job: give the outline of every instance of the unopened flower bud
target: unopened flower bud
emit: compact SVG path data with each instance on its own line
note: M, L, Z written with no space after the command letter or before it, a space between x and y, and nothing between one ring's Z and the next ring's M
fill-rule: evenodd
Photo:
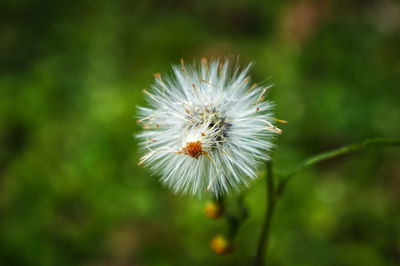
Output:
M223 213L223 211L222 206L212 201L210 201L206 203L204 211L206 215L207 216L212 219L217 219L221 217Z
M228 253L231 249L231 245L229 241L224 237L222 235L218 235L214 237L211 242L211 247L214 251L215 253L220 254L224 254Z

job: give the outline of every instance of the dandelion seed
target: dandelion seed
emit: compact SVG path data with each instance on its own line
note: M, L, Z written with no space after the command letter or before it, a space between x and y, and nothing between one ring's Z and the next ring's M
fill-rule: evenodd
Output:
M203 59L196 64L188 65L181 60L181 65L173 66L173 75L162 79L160 74L155 74L155 82L150 91L143 90L150 107L139 107L139 117L138 122L143 124L143 131L138 135L145 153L139 163L150 167L153 173L161 175L161 181L175 192L186 194L200 194L205 191L217 197L240 189L246 186L257 177L257 168L260 163L269 159L267 152L273 146L271 141L274 134L280 134L281 130L274 126L272 122L283 122L272 117L271 108L273 103L264 100L267 89L256 84L250 85L248 74L250 65L245 68L240 68L236 65L232 65L229 61L215 60L209 61Z

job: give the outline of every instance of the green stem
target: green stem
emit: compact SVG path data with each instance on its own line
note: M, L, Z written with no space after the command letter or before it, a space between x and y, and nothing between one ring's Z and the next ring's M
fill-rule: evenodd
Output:
M228 239L232 240L235 238L239 231L240 227L247 217L247 208L244 202L244 196L243 194L238 197L236 204L239 211L235 212L226 212L225 215L226 218L228 223L228 228L227 235Z
M272 161L267 161L267 174L266 179L267 201L265 218L258 246L255 264L257 266L265 265L266 262L269 240L271 224L278 200L282 194L287 183L291 178L301 171L322 161L330 159L338 156L372 147L400 146L400 139L395 139L380 138L378 139L370 139L362 142L349 145L313 156L306 160L291 172L282 177L276 189L274 187L273 178Z
M284 176L280 181L277 190L277 194L281 195L288 181L294 176L301 171L322 161L326 160L345 154L361 150L372 147L400 146L400 139L377 138L375 139L369 139L362 142L349 145L330 151L315 155L306 160L291 172Z
M258 266L264 265L266 261L267 252L268 248L271 224L275 209L277 200L275 196L274 186L273 179L272 162L268 160L267 165L266 185L267 195L267 200L265 218L259 242L255 261L255 265Z

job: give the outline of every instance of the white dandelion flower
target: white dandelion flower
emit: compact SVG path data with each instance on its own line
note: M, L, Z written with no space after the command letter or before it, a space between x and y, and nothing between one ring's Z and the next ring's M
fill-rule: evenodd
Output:
M249 81L248 72L250 65L241 70L237 65L232 66L229 61L214 60L209 63L204 59L198 63L186 67L181 59L181 65L173 65L173 75L167 78L162 79L159 73L155 74L155 84L151 87L151 91L143 90L146 95L149 107L139 107L140 118L138 122L142 124L144 131L137 135L146 154L140 159L139 165L145 164L155 173L160 173L162 182L175 192L185 194L199 194L205 190L217 197L239 189L248 185L251 180L257 178L257 167L261 162L269 159L267 152L273 145L271 141L274 133L282 132L272 124L274 120L271 115L272 102L264 100L265 93L269 87L261 87L256 84L250 85Z

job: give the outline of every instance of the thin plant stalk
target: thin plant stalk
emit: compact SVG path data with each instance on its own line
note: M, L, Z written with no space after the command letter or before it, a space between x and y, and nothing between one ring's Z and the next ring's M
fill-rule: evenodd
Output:
M376 138L378 139L369 139L362 142L349 145L313 156L306 160L291 172L281 177L275 190L272 165L271 161L267 162L266 189L267 195L266 214L260 237L255 262L255 266L267 265L267 255L272 221L273 217L279 197L283 194L285 188L289 180L301 171L318 163L338 156L372 147L377 147L400 146L400 139Z
M396 146L400 146L400 139L380 138L376 138L374 139L368 139L361 142L352 144L336 149L326 152L322 153L312 156L304 161L299 166L289 173L283 176L280 180L276 191L278 196L282 194L289 180L297 174L303 170L323 161L342 155L369 148L376 147L383 148L381 147Z
M274 182L273 177L272 162L268 160L267 164L266 185L267 196L267 200L265 218L261 233L257 251L255 263L256 266L260 266L265 264L267 251L268 249L269 241L271 226L272 219L274 214L277 200L275 196Z

